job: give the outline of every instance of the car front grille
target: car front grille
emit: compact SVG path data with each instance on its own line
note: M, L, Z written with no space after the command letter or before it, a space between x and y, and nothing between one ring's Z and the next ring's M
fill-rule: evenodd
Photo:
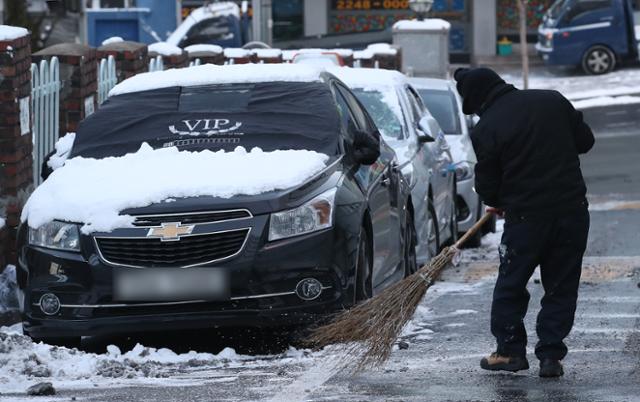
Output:
M149 227L160 226L166 222L180 222L184 225L192 224L211 223L225 221L251 218L252 216L250 212L241 208L240 210L218 211L195 213L179 214L159 215L137 216L133 224L134 226L141 227Z
M110 264L137 267L185 267L205 264L232 257L240 253L251 230L246 228L242 229L200 235L182 236L179 241L163 242L159 239L139 238L115 238L105 237L95 238L98 249L104 261Z

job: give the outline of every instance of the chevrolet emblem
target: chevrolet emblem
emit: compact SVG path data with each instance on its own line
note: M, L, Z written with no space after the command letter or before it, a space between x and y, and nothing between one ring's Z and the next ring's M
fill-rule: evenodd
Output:
M161 241L178 241L183 236L191 234L196 225L186 225L184 226L179 222L176 223L162 223L162 226L160 227L151 228L146 236L149 238L160 238Z

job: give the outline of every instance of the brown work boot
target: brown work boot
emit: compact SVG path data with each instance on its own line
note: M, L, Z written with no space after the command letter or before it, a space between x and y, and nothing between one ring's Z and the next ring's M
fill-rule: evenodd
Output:
M525 370L529 369L529 365L526 357L521 357L503 356L497 353L493 353L488 357L483 358L480 363L481 368L486 370L497 371L503 371L516 372L521 370Z

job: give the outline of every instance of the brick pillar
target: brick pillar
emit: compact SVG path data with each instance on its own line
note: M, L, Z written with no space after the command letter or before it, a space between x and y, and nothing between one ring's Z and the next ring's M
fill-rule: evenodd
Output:
M149 51L148 54L149 58L152 59L158 56L161 56L163 60L164 69L181 68L188 67L189 63L189 57L186 51L182 50L182 53L178 55L164 55L157 53L153 51Z
M30 99L31 87L31 80L30 69L31 63L30 34L12 40L0 41L0 217L6 218L6 225L0 229L0 273L4 268L6 263L16 263L16 255L15 251L17 227L20 221L21 210L32 189L32 138L31 129L32 123Z
M116 62L116 69L119 82L136 75L148 71L149 58L147 45L142 43L126 41L107 44L97 49L97 54L98 60L113 55Z
M90 47L79 44L65 43L51 46L33 54L32 58L34 63L38 63L42 60L50 61L53 56L57 57L59 61L61 86L60 97L60 120L59 137L63 136L70 132L77 132L78 123L97 109L97 73L96 50Z
M220 51L207 50L203 51L189 51L188 53L189 61L193 61L200 58L201 64L207 64L224 65L225 59L221 48Z

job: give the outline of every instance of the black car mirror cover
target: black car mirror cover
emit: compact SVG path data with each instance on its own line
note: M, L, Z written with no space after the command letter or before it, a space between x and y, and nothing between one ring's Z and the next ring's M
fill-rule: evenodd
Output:
M368 133L359 130L354 132L353 153L354 157L357 162L363 165L370 165L376 162L380 155L380 143L378 139Z

